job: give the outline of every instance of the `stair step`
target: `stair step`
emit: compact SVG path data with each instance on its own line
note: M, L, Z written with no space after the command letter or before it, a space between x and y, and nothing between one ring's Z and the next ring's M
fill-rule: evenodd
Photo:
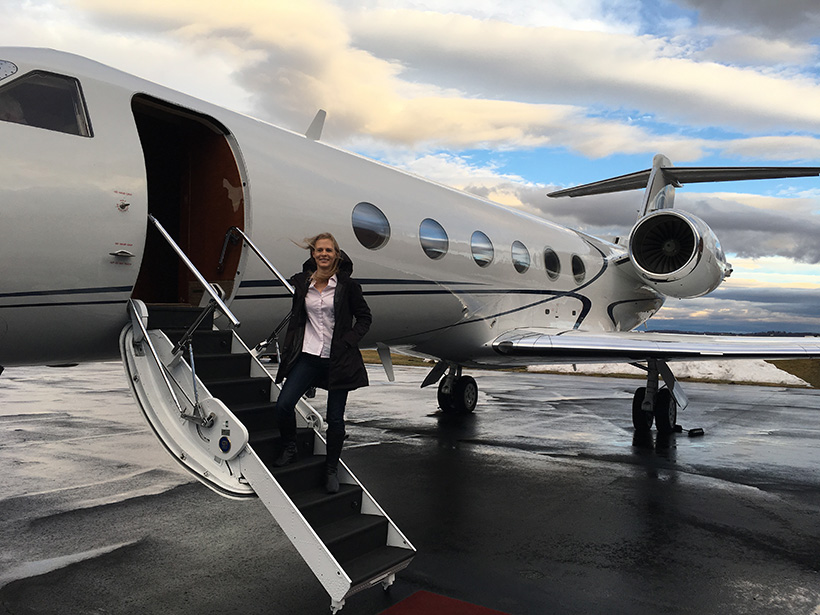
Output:
M414 557L414 551L397 547L383 546L345 563L343 567L352 581L353 587L376 577L388 570Z
M232 346L233 333L231 331L197 330L193 336L193 345L195 358L202 354L219 354L230 353ZM172 343L176 344L182 337L186 331L185 329L179 329L163 328L163 331Z
M360 514L352 516L345 517L340 520L315 529L319 536L334 556L342 565L379 548L386 545L388 521L384 516Z
M325 490L324 485L293 494L292 499L310 525L314 527L323 526L347 516L360 514L363 489L357 485L342 484L338 493L329 495Z
M148 305L149 320L148 325L148 329L176 329L187 330L196 320L203 311L204 308L194 307L187 305ZM209 330L213 328L213 315L211 312L198 327L198 329Z
M230 408L234 414L245 426L251 435L257 432L265 432L277 429L275 402L254 403L247 404L235 404Z
M197 376L207 384L211 381L232 378L249 377L250 373L251 360L251 356L245 353L241 354L202 354L197 351L197 346L195 342L195 365Z
M287 493L292 496L298 492L324 486L326 478L325 456L314 455L306 458L301 458L296 462L283 467L276 467L270 468L272 475Z
M283 446L278 429L272 430L258 431L251 433L249 441L253 449L259 457L263 464L267 467L269 471L279 471L272 465L282 452ZM300 459L313 457L314 442L315 434L312 429L304 428L306 429L297 429L297 440L298 458Z
M250 377L213 380L208 381L207 386L211 394L222 401L230 408L238 404L261 403L270 402L271 392L271 380L267 377Z

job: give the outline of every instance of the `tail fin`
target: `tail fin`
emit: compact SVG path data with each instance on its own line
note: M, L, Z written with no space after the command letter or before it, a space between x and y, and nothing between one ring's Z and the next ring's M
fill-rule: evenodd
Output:
M567 196L573 197L616 192L644 188L645 192L640 213L642 217L658 209L671 208L674 200L674 189L688 183L694 183L785 178L820 176L820 167L675 167L666 156L659 154L654 157L652 169L548 193L549 197L555 198Z

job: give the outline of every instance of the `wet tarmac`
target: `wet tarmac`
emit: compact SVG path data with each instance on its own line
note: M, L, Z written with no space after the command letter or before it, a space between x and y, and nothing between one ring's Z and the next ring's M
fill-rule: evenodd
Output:
M420 552L387 594L378 587L350 597L341 615L375 615L421 588L515 615L687 613L820 615L820 391L771 387L686 384L691 406L678 417L684 428L703 427L707 435L696 439L679 433L666 442L634 441L629 412L636 380L538 374L474 373L481 389L478 411L471 416L452 419L435 413L435 390L417 388L425 371L397 366L397 382L389 385L378 367L371 368L372 387L352 394L348 407L350 437L344 458ZM0 377L0 546L0 614L197 613L329 613L329 598L260 503L225 500L186 475L154 439L129 395L120 364L106 363L65 369L9 368Z

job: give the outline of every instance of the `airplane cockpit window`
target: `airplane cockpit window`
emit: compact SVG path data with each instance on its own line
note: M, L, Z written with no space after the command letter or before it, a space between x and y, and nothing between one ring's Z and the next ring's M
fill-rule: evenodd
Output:
M439 223L432 219L426 218L421 222L419 230L419 238L421 246L425 254L430 258L434 260L440 259L447 253L449 246L449 241L447 233Z
M492 244L487 235L480 231L476 231L472 234L471 241L471 247L472 255L476 263L481 267L487 267L492 263L494 256L494 249Z
M558 279L561 269L560 259L555 251L548 247L544 251L544 263L547 274L550 279L554 281Z
M531 263L529 250L527 248L521 241L514 241L511 248L512 254L512 260L514 267L518 273L525 273L529 268Z
M378 208L371 203L361 202L354 207L352 214L352 224L355 235L361 244L365 247L372 250L376 250L383 247L388 241L390 237L390 225L384 213Z
M585 279L586 273L586 268L584 263L580 256L576 255L573 255L571 260L573 275L575 280L578 285L582 284Z
M75 135L91 137L92 134L79 82L73 78L39 71L35 71L22 76L0 87L0 120Z

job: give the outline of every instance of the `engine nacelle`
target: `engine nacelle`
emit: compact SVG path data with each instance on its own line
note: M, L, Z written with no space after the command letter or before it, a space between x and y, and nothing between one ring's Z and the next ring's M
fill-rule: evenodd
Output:
M657 211L641 219L632 230L629 239L629 257L639 276L660 293L677 298L688 298L702 296L714 290L732 271L731 265L727 263L718 239L706 223L694 215L676 210L667 209Z

